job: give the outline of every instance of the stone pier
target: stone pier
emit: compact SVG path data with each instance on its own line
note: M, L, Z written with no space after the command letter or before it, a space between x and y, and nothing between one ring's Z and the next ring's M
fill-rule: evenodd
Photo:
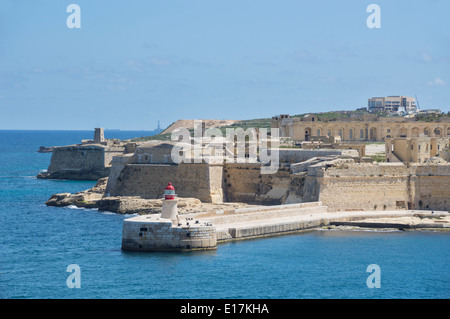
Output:
M174 250L182 251L204 249L216 249L218 243L230 241L280 235L316 229L326 226L332 227L339 225L366 227L408 229L426 228L433 229L450 230L450 213L441 211L404 210L390 211L363 211L329 212L321 202L303 203L239 209L227 211L219 211L212 213L196 213L177 215L178 225L172 225L171 219L164 219L157 215L138 216L124 221L122 249L147 251ZM430 220L416 225L409 224L412 218ZM393 218L404 221L392 223Z

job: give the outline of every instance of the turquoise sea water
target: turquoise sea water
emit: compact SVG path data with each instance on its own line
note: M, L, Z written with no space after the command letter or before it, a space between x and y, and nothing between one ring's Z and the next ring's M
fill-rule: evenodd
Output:
M82 139L92 138L93 131L0 131L0 298L275 298L450 298L450 234L429 232L383 232L315 231L299 234L221 244L216 251L181 253L147 253L125 252L120 249L123 218L130 217L95 210L47 207L43 203L54 193L81 191L93 186L94 182L76 181L39 180L34 177L48 166L51 155L36 153L38 147L78 143ZM77 264L80 268L81 288L68 288L65 281L70 274L66 270L69 264ZM376 263L381 269L380 288L368 288L366 282L368 276L367 267ZM146 134L142 132L106 131L106 138L127 138Z

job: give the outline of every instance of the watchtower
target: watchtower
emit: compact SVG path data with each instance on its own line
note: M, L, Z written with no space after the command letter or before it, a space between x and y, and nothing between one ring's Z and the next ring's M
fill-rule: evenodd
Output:
M94 139L94 143L101 143L105 142L104 133L104 128L95 128Z

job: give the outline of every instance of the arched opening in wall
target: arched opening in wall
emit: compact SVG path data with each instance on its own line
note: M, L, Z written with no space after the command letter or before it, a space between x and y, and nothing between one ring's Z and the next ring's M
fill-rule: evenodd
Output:
M442 137L442 128L438 127L434 129L434 132L433 132L436 137Z
M310 127L307 127L305 130L305 141L309 141L311 135L311 131L312 131Z
M429 136L430 135L430 131L429 128L424 128L423 132L425 136Z
M447 129L447 136L450 136L450 127L448 128Z
M377 129L375 128L370 128L369 133L369 139L373 141L375 141L377 137L376 134L377 136Z
M344 129L340 128L342 129L339 129L338 133L342 141L344 137Z
M321 130L322 132L321 128L318 128L317 131L317 136L321 136Z
M327 134L329 138L330 137L332 136L332 131L333 130L329 129Z
M364 129L360 129L360 138L362 141L365 137L364 136Z
M399 132L399 137L407 137L407 129L403 127L402 127Z
M419 129L416 127L415 126L412 130L412 137L419 137Z
M349 140L353 140L354 138L354 129L350 129L349 132Z

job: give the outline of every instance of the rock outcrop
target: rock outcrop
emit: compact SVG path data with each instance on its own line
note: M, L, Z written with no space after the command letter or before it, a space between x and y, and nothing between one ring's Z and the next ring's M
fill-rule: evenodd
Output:
M138 196L118 196L106 197L105 191L108 178L101 178L93 188L73 194L69 193L62 193L53 195L45 204L49 206L63 207L73 205L78 207L91 208L96 208L102 211L107 211L122 214L146 214L161 213L163 198L155 199L145 199ZM184 214L196 212L213 212L219 210L224 210L235 209L255 206L243 203L226 203L222 204L202 203L199 199L193 198L178 198L178 210L179 214Z

